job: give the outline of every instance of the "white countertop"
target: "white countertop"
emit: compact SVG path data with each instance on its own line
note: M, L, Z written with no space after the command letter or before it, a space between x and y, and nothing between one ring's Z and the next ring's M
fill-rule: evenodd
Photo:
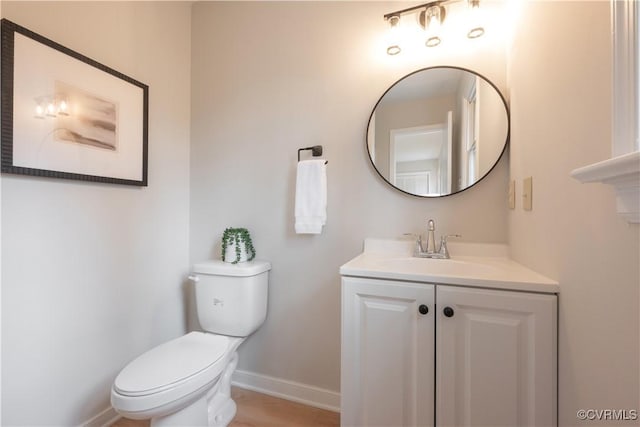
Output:
M412 256L414 243L410 240L390 239L369 239L365 239L364 252L340 267L340 274L344 276L366 277L438 284L442 284L548 293L559 293L559 286L557 282L531 270L508 258L508 246L500 244L449 243L450 260L417 258Z

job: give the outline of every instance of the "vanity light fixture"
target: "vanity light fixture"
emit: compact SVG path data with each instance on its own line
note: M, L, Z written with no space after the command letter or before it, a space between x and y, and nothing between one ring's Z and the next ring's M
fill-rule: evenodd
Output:
M47 117L54 118L58 116L69 116L69 105L65 98L61 96L42 96L35 99L36 104L34 117L40 119L44 119Z
M467 38L474 39L482 36L485 31L480 16L480 0L437 0L431 2L400 10L384 15L384 19L389 23L389 42L387 45L387 54L392 55L398 55L401 51L400 29L401 31L400 20L403 15L413 14L417 15L417 20L419 25L424 31L426 35L425 46L430 47L434 47L440 45L442 41L442 27L447 15L447 5L463 1L468 3L468 24Z

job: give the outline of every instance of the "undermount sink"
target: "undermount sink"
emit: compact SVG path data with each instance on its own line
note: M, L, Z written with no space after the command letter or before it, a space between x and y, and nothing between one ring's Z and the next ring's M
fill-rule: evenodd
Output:
M386 268L394 270L400 269L408 273L438 275L449 275L475 277L499 272L497 268L484 262L476 260L456 259L441 259L410 257L402 257L398 258L392 257L387 258L381 258L376 261L380 268Z
M364 252L340 267L340 274L344 276L378 278L427 283L475 286L538 292L555 292L559 290L558 283L527 268L509 258L507 246L500 244L450 243L451 259L418 258L412 255L414 242L407 240L385 239L365 239Z

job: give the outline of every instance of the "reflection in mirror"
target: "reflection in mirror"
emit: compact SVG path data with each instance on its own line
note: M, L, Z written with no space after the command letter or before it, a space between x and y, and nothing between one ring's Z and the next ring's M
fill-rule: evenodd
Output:
M490 172L504 151L509 135L509 119L506 103L496 87L482 76L467 70L451 67L433 67L412 73L400 80L385 92L376 105L370 117L367 134L367 148L372 162L378 172L389 184L402 191L416 196L435 197L456 193L472 186Z

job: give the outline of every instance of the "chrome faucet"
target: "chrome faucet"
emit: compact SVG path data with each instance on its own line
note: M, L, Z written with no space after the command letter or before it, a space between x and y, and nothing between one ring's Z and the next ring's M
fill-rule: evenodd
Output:
M409 234L404 234L412 236L417 239L414 254L415 257L441 259L450 259L450 256L447 245L447 239L451 237L462 237L458 234L442 235L440 241L440 246L436 251L435 238L435 224L434 220L430 219L427 224L427 236L426 249L423 245L421 235Z
M434 233L435 229L435 224L434 220L430 219L429 219L427 223L427 242L426 251L424 251L428 254L432 254L436 253L435 242L435 237Z

